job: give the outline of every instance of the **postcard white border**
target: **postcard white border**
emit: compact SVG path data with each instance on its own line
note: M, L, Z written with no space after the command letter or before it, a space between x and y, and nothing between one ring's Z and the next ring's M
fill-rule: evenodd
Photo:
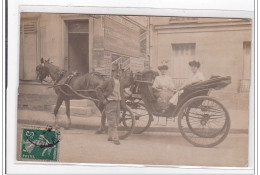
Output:
M88 173L93 174L109 173L118 174L131 174L136 173L141 174L145 173L160 174L164 174L168 173L175 174L248 174L254 174L254 127L254 109L250 108L249 133L249 164L249 168L215 167L199 167L177 166L154 166L132 165L77 164L73 163L54 163L50 164L46 163L18 163L16 160L16 145L17 100L19 79L19 34L20 12L40 12L63 13L77 13L100 14L146 15L167 16L187 16L210 17L248 18L254 19L254 0L220 0L216 1L210 0L152 0L142 0L127 0L123 1L115 0L102 0L98 1L92 0L65 0L61 1L47 0L43 1L35 0L13 0L8 2L8 36L8 78L7 101L7 115L6 119L7 127L6 139L7 151L7 173L17 174L21 173L28 174L35 174L39 173L44 174L50 173L75 174L84 174ZM250 104L254 104L254 69L251 69L252 74L251 81L252 83L250 97ZM254 63L255 58L253 56L254 51L252 50L251 68L258 66ZM255 38L253 34L252 38L253 44ZM254 35L254 26L251 31Z

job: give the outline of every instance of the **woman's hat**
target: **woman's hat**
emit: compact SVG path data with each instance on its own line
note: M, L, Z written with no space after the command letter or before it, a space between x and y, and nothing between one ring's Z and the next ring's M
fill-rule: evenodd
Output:
M159 68L157 69L162 70L168 70L168 66L166 65L161 65L157 67Z
M158 66L158 69L161 70L168 70L168 66L167 63L169 62L164 60L160 63L162 64Z
M190 61L189 64L192 68L193 66L199 68L200 66L200 62L198 61L192 60L194 61Z

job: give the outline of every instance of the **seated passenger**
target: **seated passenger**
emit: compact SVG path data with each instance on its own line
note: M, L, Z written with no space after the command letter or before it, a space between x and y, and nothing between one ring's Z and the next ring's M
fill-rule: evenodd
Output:
M193 60L195 61L190 61L189 63L190 69L191 67L192 74L188 79L186 83L186 85L202 81L206 80L205 79L204 75L199 71L200 66L200 62L198 61L197 61Z
M169 102L174 105L177 105L178 99L181 94L183 91L181 89L186 86L188 85L202 81L206 80L205 79L204 75L198 70L200 67L200 63L201 62L197 61L194 60L189 62L189 65L191 69L192 73L188 79L182 86L178 88L179 90L170 100Z
M157 98L156 106L158 106L158 110L162 112L166 112L165 111L169 106L169 101L172 96L173 96L174 92L174 85L171 77L170 77L166 75L168 68L168 67L165 63L164 65L158 66L158 68L160 71L161 75L157 76L154 81L152 86L155 91L155 95Z
M166 74L168 70L168 66L166 65L160 65L162 66L158 66L158 68L160 71L161 75L157 76L154 81L152 86L154 89L161 90L171 90L171 92L174 88L174 85L171 77L167 76Z

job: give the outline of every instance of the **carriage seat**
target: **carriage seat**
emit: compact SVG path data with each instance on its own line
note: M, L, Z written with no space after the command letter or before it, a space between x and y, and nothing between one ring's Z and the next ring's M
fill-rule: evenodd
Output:
M157 92L154 88L153 89L151 85L148 85L148 89L152 102L156 102L158 97L159 96L158 91Z
M152 102L157 100L156 93L156 92L152 87L155 77L159 75L160 74L156 71L152 70L144 70L146 71L138 72L135 75L135 88L139 89L137 91L137 92L146 91L144 94L146 94L147 97L146 98L150 100L148 101L152 101Z

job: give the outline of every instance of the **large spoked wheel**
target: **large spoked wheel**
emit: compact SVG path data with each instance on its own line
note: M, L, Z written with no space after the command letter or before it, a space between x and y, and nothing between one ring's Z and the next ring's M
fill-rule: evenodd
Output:
M224 106L220 102L215 99L211 97L205 96L199 96L189 100L182 106L178 115L178 123L179 129L183 137L189 142L195 146L204 147L213 147L221 143L226 137L229 131L230 127L230 118L228 112Z
M117 127L119 139L123 140L124 139L130 136L133 132L135 128L135 118L132 111L129 106L126 105L126 109L121 109L120 114L120 118L118 122L118 127ZM105 115L105 109L102 113L102 115Z
M135 118L133 113L130 107L126 105L126 109L122 110L121 109L120 116L120 120L118 126L118 131L119 139L124 139L131 135L133 132L135 128Z
M150 126L153 119L152 116L147 110L144 105L145 104L139 103L133 103L131 106L131 108L135 117L135 128L133 133L136 134L140 134L146 131Z

